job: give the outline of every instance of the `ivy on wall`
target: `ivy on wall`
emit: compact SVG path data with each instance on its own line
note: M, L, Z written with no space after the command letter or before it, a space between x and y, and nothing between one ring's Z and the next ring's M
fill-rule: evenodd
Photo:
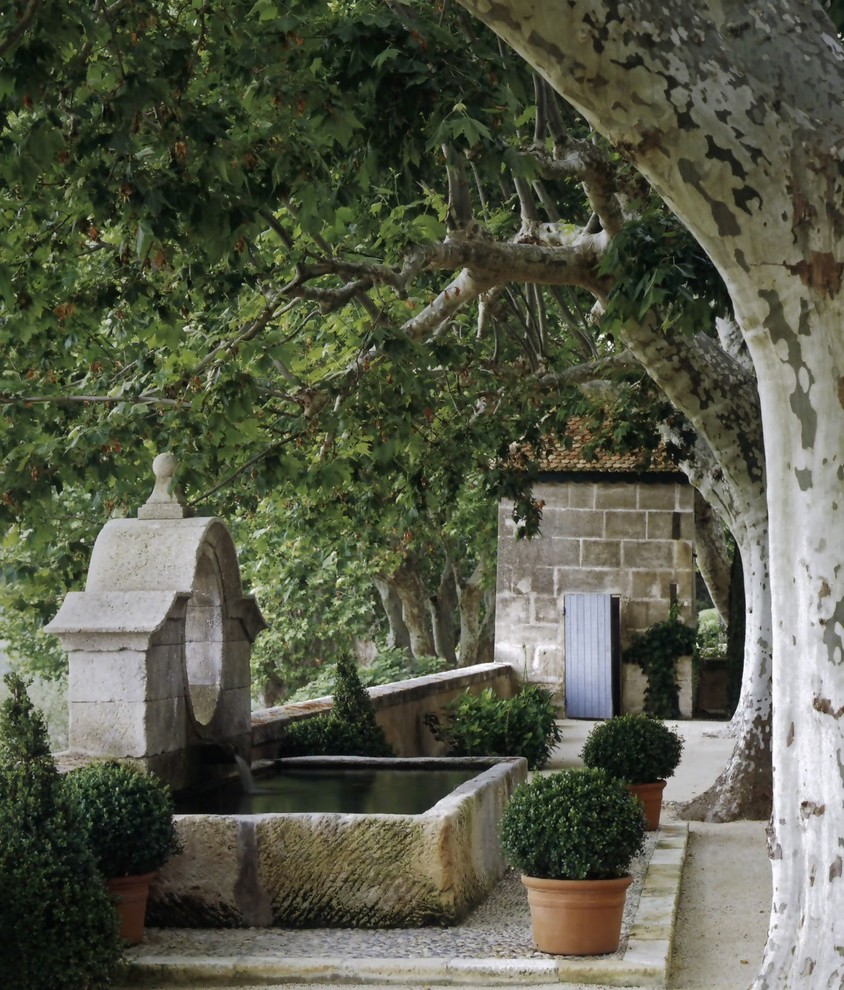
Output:
M676 608L672 608L669 618L650 627L645 633L635 636L624 653L624 661L638 664L647 678L647 687L645 693L645 711L659 718L675 718L680 715L679 702L679 688L676 671L676 662L680 657L693 655L697 632L679 621Z

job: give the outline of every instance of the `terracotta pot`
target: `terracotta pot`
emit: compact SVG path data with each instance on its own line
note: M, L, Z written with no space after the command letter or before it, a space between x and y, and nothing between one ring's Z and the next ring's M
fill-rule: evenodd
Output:
M627 785L629 791L637 797L644 806L645 814L648 824L648 831L658 830L660 820L663 792L666 785L666 780L659 780L654 782Z
M594 955L612 953L618 949L627 889L633 881L630 876L606 880L556 880L535 878L523 875L521 879L527 890L534 941L539 951L564 955Z
M106 884L118 914L120 925L120 937L126 944L133 945L140 943L143 937L147 902L150 883L155 874L148 873L142 875L107 879Z

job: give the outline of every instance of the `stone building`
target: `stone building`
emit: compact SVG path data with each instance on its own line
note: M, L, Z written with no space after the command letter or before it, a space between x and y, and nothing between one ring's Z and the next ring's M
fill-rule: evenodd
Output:
M510 502L502 502L499 508L495 659L513 663L528 681L544 684L554 691L568 717L598 718L642 709L646 682L639 666L622 662L621 652L634 635L667 618L675 602L681 622L694 626L694 493L684 475L658 454L642 469L642 455L602 453L591 459L585 456L582 445L575 440L570 450L561 446L543 460L544 470L532 494L543 504L540 536L518 540ZM681 714L692 715L691 658L684 658L678 663Z

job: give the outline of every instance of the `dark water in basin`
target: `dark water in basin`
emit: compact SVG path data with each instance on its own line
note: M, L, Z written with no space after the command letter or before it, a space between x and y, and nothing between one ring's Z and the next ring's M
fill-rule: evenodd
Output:
M461 784L483 772L477 768L449 769L351 769L295 769L285 768L254 775L254 792L245 794L241 780L236 779L207 791L176 795L176 811L181 814L239 814L332 812L362 814L422 814Z

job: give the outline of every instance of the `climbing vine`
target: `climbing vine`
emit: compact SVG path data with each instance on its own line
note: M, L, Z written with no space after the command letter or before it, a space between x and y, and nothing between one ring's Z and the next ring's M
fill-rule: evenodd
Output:
M679 687L676 674L676 662L679 657L692 655L695 647L696 632L679 621L676 607L672 607L669 618L650 627L645 633L635 636L624 653L624 660L638 665L646 676L648 682L645 694L645 711L660 718L673 718L679 716Z

